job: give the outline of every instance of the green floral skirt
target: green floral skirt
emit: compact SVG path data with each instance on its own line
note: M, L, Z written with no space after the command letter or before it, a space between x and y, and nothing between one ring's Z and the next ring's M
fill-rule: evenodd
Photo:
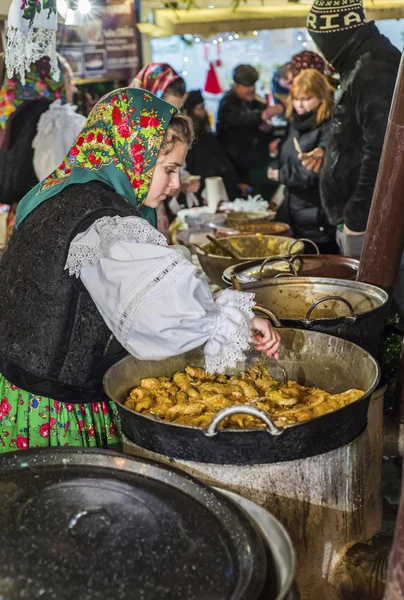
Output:
M111 402L104 402L85 404L70 404L44 397L36 396L15 386L0 374L0 454L19 449L62 446L95 447L121 450L122 442L122 436L119 416L115 404Z

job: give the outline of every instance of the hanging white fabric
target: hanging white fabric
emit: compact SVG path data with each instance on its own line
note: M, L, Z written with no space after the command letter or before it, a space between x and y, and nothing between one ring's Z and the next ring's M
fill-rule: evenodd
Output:
M77 114L77 107L68 104L62 105L60 99L51 104L48 110L42 114L39 120L37 128L37 134L33 141L32 146L34 149L34 157L33 161L34 169L39 181L43 180L59 166L68 153L82 129L86 120L84 116Z
M44 57L48 57L50 61L50 75L58 82L60 75L56 51L56 40L57 20L56 1L50 0L47 7L38 10L38 5L26 0L12 0L8 15L7 39L5 60L8 78L19 77L25 85L25 73L29 71L32 64Z

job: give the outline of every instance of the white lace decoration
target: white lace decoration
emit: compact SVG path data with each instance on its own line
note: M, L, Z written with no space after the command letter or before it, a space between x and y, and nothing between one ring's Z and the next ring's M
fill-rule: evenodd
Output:
M25 73L30 71L31 64L36 62L44 57L50 57L50 73L54 80L58 82L60 75L60 71L58 65L56 51L56 29L36 28L29 29L27 35L17 27L10 25L7 29L7 44L5 60L8 78L13 78L16 74L20 77L23 85L25 85Z
M138 217L128 217L124 218L118 217L104 217L95 221L92 227L97 230L99 237L97 243L93 245L83 244L79 242L73 242L71 243L65 267L69 272L70 275L74 275L78 278L83 267L89 265L94 265L106 254L113 243L118 240L123 241L130 241L142 244L149 243L156 244L162 246L168 246L166 238L145 220Z
M237 362L245 360L245 355L244 351L248 349L251 342L251 320L255 317L252 309L255 304L255 295L251 293L238 292L231 290L226 290L217 297L215 304L218 310L218 315L217 324L211 340L205 346L205 368L208 373L222 373L228 368L236 367ZM233 309L237 309L242 316L237 323L226 311L228 308ZM216 353L216 348L220 346L219 350Z

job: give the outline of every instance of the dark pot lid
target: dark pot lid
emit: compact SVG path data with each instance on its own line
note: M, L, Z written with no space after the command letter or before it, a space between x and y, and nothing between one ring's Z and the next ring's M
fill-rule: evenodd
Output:
M92 600L111 598L115 600L198 600L253 599L258 598L266 577L265 549L259 533L241 510L231 501L188 475L152 462L111 452L84 449L25 450L0 457L0 525L1 539L0 562L0 598L7 600L27 599Z

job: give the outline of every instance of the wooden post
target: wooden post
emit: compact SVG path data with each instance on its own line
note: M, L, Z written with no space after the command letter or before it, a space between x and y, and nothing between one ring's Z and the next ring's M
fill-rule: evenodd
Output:
M377 179L362 252L359 271L357 280L377 285L386 289L392 289L395 281L404 247L404 220L403 215L404 203L404 60L402 57L391 110Z

